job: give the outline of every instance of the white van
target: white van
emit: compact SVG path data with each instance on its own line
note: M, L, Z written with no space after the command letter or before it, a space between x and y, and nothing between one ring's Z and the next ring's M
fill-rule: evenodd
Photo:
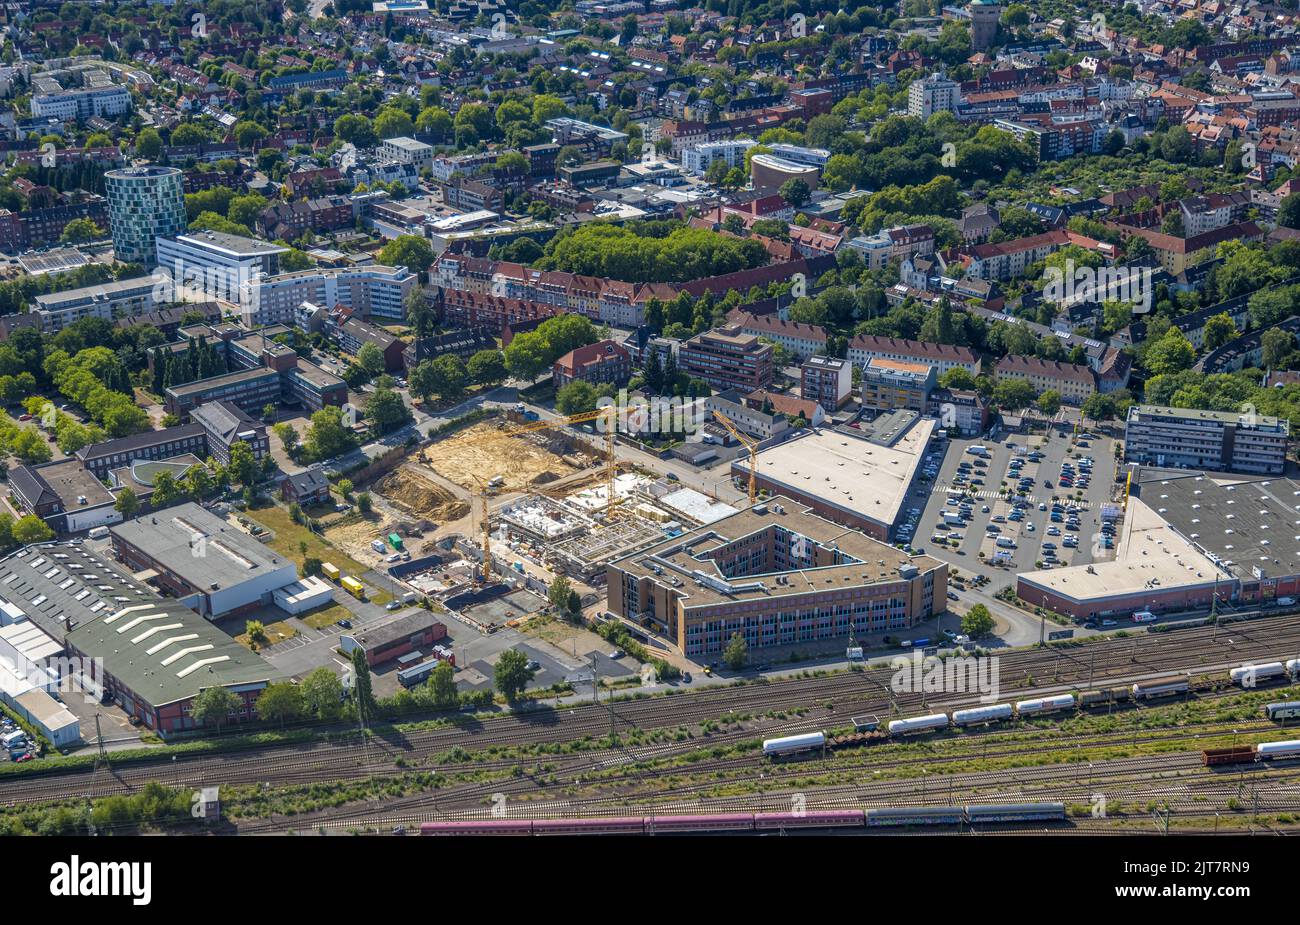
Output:
M89 530L88 535L89 539L96 540L106 539L109 535L109 531L107 526L98 526Z

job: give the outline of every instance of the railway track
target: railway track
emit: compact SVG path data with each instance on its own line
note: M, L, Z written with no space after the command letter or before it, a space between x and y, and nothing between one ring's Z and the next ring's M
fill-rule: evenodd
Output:
M932 699L923 694L887 695L892 669L886 668L709 689L696 694L617 701L611 704L575 704L543 712L525 712L487 721L468 721L429 730L391 731L362 740L318 742L223 754L133 763L114 770L59 772L15 778L0 784L0 804L11 805L130 792L147 780L172 778L187 786L260 782L273 784L353 778L399 771L398 760L427 759L458 748L483 751L495 746L549 746L595 740L615 732L680 729L720 717L802 714L788 728L833 726L860 712L904 714L917 708L958 707L975 701L978 695ZM1024 686L1003 689L1008 697L1070 689L1138 680L1177 670L1207 674L1300 649L1300 617L1285 617L1240 624L1217 631L1207 628L1139 636L1076 647L1027 650L1000 656L1002 676Z

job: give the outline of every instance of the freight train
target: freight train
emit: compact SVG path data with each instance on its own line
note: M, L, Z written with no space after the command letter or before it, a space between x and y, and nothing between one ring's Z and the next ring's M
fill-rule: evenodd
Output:
M1210 749L1202 751L1203 765L1210 766L1249 763L1266 760L1279 760L1300 757L1300 740L1292 740Z
M1061 822L1067 819L1064 803L1027 803L1023 804L974 804L961 807L906 807L771 813L741 813L569 819L444 821L421 823L420 834L426 836L631 835L686 834L696 832L774 832L793 829L825 829L1033 822Z

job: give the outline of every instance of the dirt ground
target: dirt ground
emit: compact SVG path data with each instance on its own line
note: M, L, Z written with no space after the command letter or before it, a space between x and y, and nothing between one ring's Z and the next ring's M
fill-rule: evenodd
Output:
M425 518L438 523L459 519L469 512L469 504L456 498L444 488L420 476L412 467L401 466L374 484L373 489L400 509L420 518Z
M423 451L421 458L438 475L474 491L480 479L484 482L498 476L505 478L504 491L525 490L547 484L576 470L559 455L543 447L548 438L541 434L510 436L503 433L493 423L480 423L436 443Z

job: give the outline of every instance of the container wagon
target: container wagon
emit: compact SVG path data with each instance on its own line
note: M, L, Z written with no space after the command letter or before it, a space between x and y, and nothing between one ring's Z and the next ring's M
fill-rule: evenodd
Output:
M341 586L359 600L364 600L365 596L365 592L364 585L357 578L350 576L344 576L341 580Z
M764 740L762 747L764 755L769 756L785 755L824 748L826 741L825 731Z
M339 568L330 562L323 562L321 565L321 572L327 578L337 583L340 580L341 572Z
M1135 683L1132 687L1132 694L1134 699L1150 699L1175 695L1189 691L1189 680L1185 677L1167 677L1150 681Z
M887 727L890 735L901 735L943 728L948 727L949 721L947 714L937 713L928 715L891 721Z

